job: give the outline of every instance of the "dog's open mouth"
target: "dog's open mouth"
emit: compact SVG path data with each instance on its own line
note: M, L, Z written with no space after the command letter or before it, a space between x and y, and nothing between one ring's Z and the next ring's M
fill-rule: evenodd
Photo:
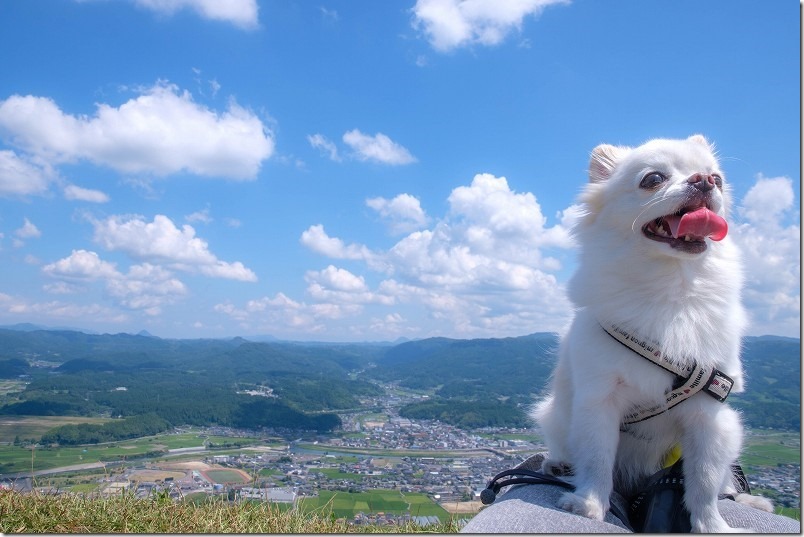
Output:
M715 241L720 241L726 236L728 229L727 223L723 218L704 206L697 206L683 208L675 213L658 218L645 224L642 229L644 235L649 239L666 243L672 247L690 253L700 253L706 250L707 246L705 239L709 238Z

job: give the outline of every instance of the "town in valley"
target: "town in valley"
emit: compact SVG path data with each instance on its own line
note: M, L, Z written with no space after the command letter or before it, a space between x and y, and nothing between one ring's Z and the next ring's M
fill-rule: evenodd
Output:
M155 457L110 461L25 474L0 475L0 487L59 494L80 491L100 495L130 493L142 498L161 493L177 501L193 498L219 497L228 501L268 501L289 505L332 492L358 494L380 490L425 495L451 516L470 517L483 507L478 498L490 478L501 471L515 466L531 455L545 450L535 429L490 428L466 430L434 420L416 420L399 416L398 409L405 403L428 396L386 385L386 396L363 402L370 412L360 409L340 415L342 426L335 434L307 434L269 429L249 430L227 427L175 428L170 435L196 438L195 445L164 450ZM800 508L800 465L781 462L746 471L752 489L775 491L775 505ZM422 516L413 509L389 514L372 508L354 513L348 521L356 524L399 523L412 518L423 525L438 520L434 515Z

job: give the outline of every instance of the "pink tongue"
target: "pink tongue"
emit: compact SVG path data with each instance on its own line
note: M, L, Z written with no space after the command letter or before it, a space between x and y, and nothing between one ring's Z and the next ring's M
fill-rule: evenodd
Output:
M682 237L686 235L690 235L696 237L709 237L715 241L720 241L727 235L728 227L727 222L721 217L715 213L704 207L702 207L694 211L686 213L681 217L673 215L665 217L674 238Z

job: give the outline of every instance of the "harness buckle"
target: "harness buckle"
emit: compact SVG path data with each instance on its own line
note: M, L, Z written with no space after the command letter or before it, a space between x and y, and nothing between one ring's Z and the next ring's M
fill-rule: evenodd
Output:
M715 368L703 389L708 394L720 402L724 402L728 396L733 386L733 380L727 375Z

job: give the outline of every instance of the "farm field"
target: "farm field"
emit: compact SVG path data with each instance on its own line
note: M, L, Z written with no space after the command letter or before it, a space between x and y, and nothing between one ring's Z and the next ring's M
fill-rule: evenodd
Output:
M353 518L355 514L362 512L366 514L377 513L404 514L408 512L413 516L437 516L441 521L449 520L450 514L426 495L419 493L402 493L396 490L377 490L367 492L357 493L321 491L318 497L300 499L299 504L300 508L306 511L315 511L325 513L331 512L335 517Z
M12 416L0 416L0 443L12 443L18 437L23 440L30 439L34 439L38 440L42 435L52 428L64 425L85 423L96 424L100 424L112 421L112 418L96 418L72 416Z
M201 471L211 482L222 484L241 484L249 482L250 480L245 474L240 471L225 469L213 469Z
M213 436L204 438L199 437L197 433L189 433L160 435L104 444L60 447L56 448L42 447L32 448L9 445L0 447L0 474L27 472L39 472L55 468L103 462L107 463L135 458L154 452L196 447L202 448L205 440L217 445L236 444L247 447L261 442L254 438L234 438ZM48 428L65 424L65 418L37 418L26 417L19 420L25 427L44 427L46 422L52 423ZM85 423L87 418L71 418L77 420L83 419ZM224 452L211 451L216 454Z
M741 463L747 467L774 466L778 464L801 464L801 438L797 433L779 432L751 431L746 435L743 453L740 459Z

